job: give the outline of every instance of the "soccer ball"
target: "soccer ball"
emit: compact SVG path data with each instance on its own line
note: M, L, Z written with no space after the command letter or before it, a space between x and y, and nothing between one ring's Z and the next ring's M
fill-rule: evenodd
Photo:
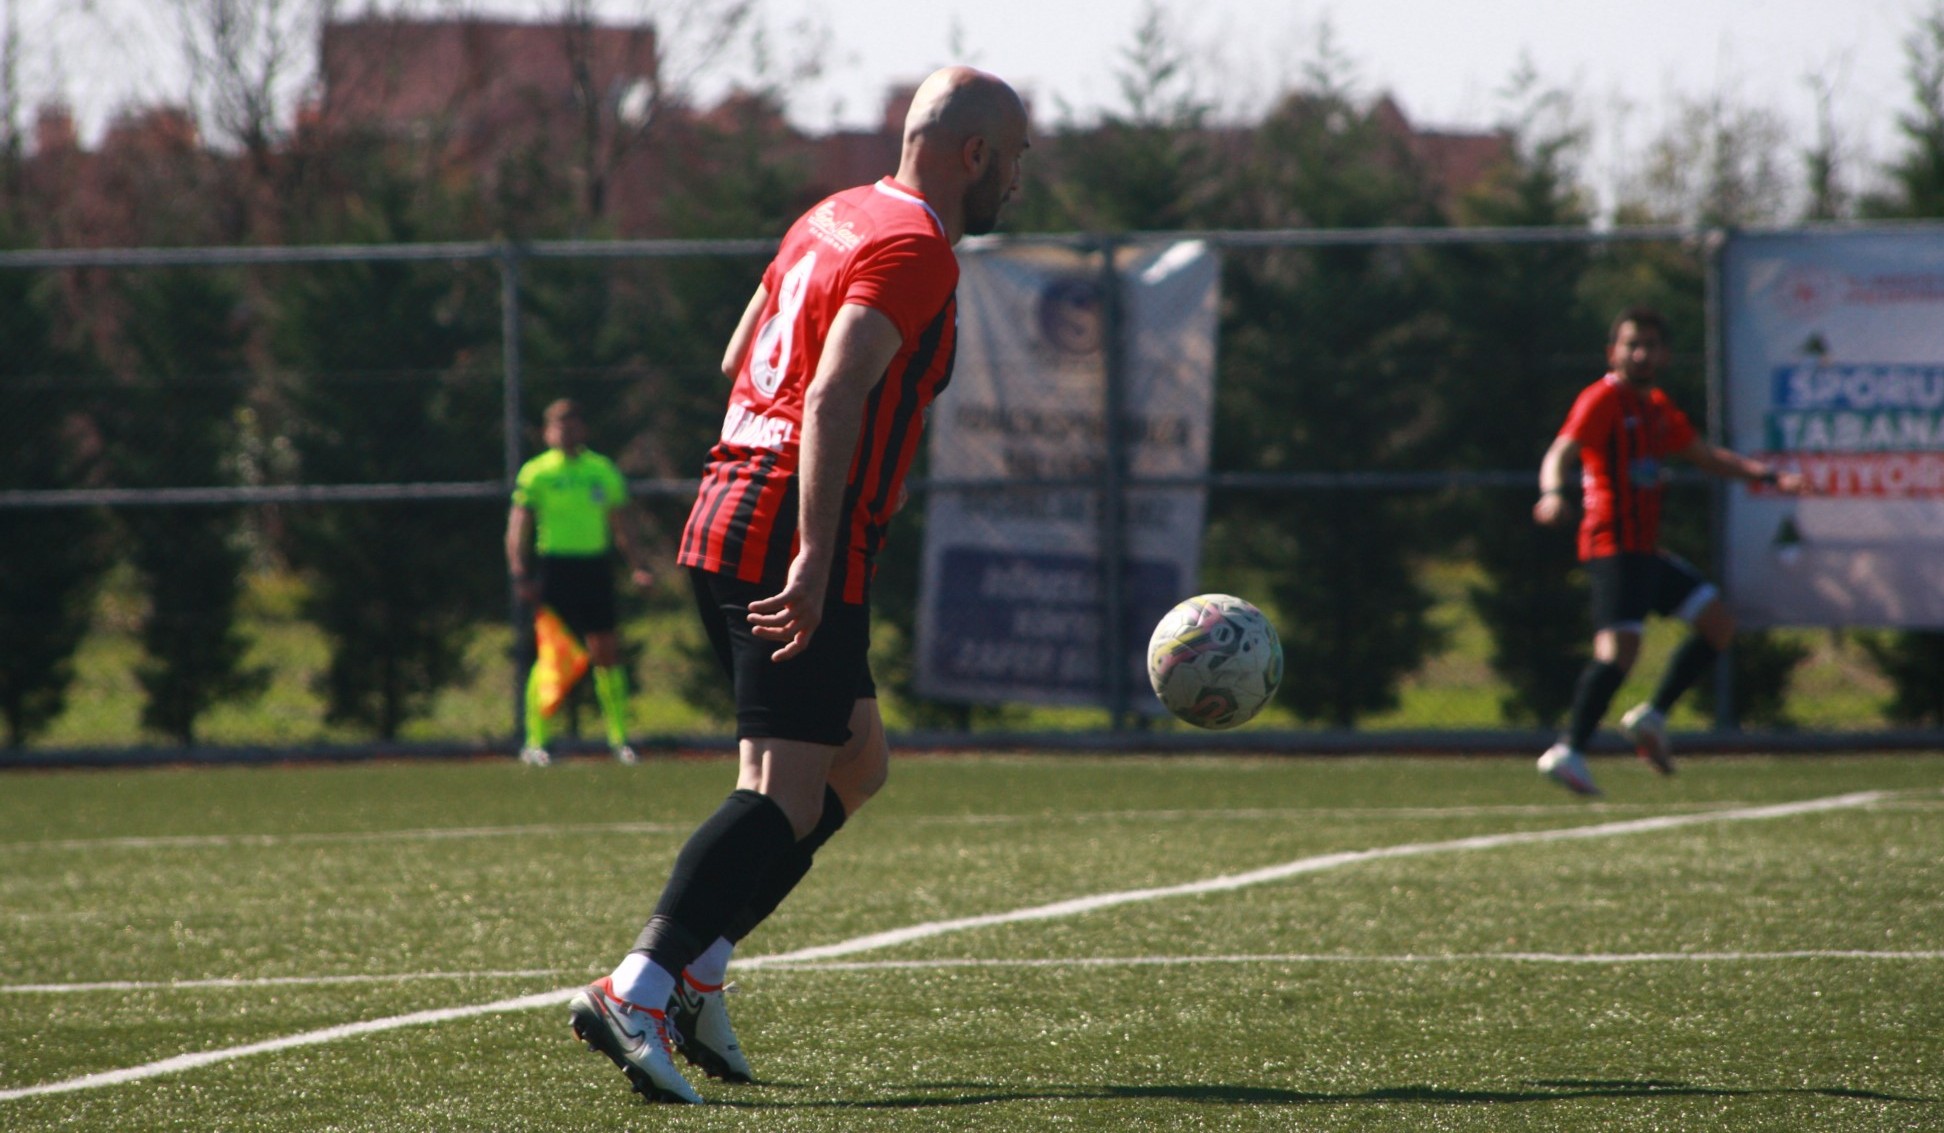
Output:
M1197 727L1220 730L1235 727L1253 718L1270 699L1283 677L1283 652L1275 628L1254 604L1227 594L1203 594L1180 602L1158 622L1148 645L1148 675L1157 697L1175 716Z

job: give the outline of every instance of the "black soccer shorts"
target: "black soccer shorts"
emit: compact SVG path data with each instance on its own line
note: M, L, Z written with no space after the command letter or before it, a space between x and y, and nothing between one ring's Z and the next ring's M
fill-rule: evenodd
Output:
M839 746L851 739L849 720L857 699L876 699L875 685L868 666L869 606L848 604L835 597L828 599L819 625L806 651L779 664L770 658L781 643L758 638L747 620L749 603L777 593L778 583L747 583L732 576L691 568L690 572L700 618L719 661L734 688L738 739L773 738Z
M1663 551L1655 553L1625 553L1588 560L1585 565L1591 586L1592 623L1595 630L1613 629L1639 631L1649 613L1679 618L1690 623L1719 592L1696 568L1675 554Z
M542 603L552 608L575 634L584 640L588 634L615 631L617 623L616 600L611 557L604 554L587 556L539 555L536 564Z

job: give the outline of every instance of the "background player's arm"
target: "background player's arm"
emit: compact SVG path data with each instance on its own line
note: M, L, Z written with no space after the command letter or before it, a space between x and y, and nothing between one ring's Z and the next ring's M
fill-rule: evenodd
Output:
M741 370L745 357L756 334L761 314L767 299L767 289L759 285L740 318L737 326L726 348L721 367L724 376L733 382Z
M534 516L531 508L517 504L510 507L505 537L505 551L509 574L522 601L531 604L538 599L538 585L531 575L532 563L528 553L534 526Z
M1549 526L1560 522L1571 514L1572 506L1569 466L1577 461L1581 446L1573 437L1563 434L1555 438L1542 460L1539 475L1540 496L1533 509L1533 515L1536 523Z
M1713 445L1698 437L1685 448L1671 455L1687 462L1706 473L1726 478L1768 483L1787 493L1799 494L1806 484L1799 473L1777 469L1766 463L1743 456L1728 449Z
M639 508L628 500L608 511L608 521L612 540L628 566L633 584L644 589L653 585L654 577L646 559L646 551L649 544L646 535L646 520Z
M845 487L862 428L863 405L903 345L902 334L889 317L871 307L846 303L834 319L815 374L806 391L799 471L799 544L782 593L749 605L749 620L756 636L785 643L772 657L782 661L803 651L819 623L831 566L844 537L842 507Z

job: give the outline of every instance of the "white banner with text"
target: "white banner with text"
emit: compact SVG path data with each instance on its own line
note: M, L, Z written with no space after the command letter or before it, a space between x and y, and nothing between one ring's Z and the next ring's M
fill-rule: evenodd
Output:
M968 251L961 256L958 353L952 382L933 408L928 475L935 480L1014 481L994 489L934 491L928 502L916 644L918 689L925 697L974 703L1104 704L1102 494L1097 486L1033 487L1035 479L1101 479L1108 461L1106 332L1099 256L1057 248ZM1118 260L1123 377L1121 431L1130 478L1198 476L1208 471L1213 408L1219 259L1199 241L1123 251ZM1121 626L1131 690L1146 690L1144 651L1149 632L1167 608L1196 591L1205 508L1204 488L1134 489L1125 494Z
M1802 498L1738 485L1728 489L1725 584L1739 621L1749 626L1944 627L1944 233L1758 233L1732 236L1722 257L1727 445L1800 470L1812 492Z

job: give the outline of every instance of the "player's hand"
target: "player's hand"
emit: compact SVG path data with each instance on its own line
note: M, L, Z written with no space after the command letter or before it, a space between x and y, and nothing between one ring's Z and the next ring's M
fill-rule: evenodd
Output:
M800 556L792 565L784 589L775 596L750 602L747 619L756 637L784 643L770 656L773 662L785 661L802 653L807 647L821 620L826 579L804 567Z
M655 577L650 569L640 566L631 568L630 576L633 586L645 590L653 586Z
M1533 518L1540 526L1553 526L1560 523L1571 515L1571 505L1567 497L1557 492L1549 492L1541 495L1533 508Z
M515 592L520 601L527 606L534 607L539 604L542 594L540 584L531 577L516 579L514 583Z
M1788 495L1800 495L1811 494L1811 486L1806 478L1799 471L1778 471L1774 485L1776 490Z

